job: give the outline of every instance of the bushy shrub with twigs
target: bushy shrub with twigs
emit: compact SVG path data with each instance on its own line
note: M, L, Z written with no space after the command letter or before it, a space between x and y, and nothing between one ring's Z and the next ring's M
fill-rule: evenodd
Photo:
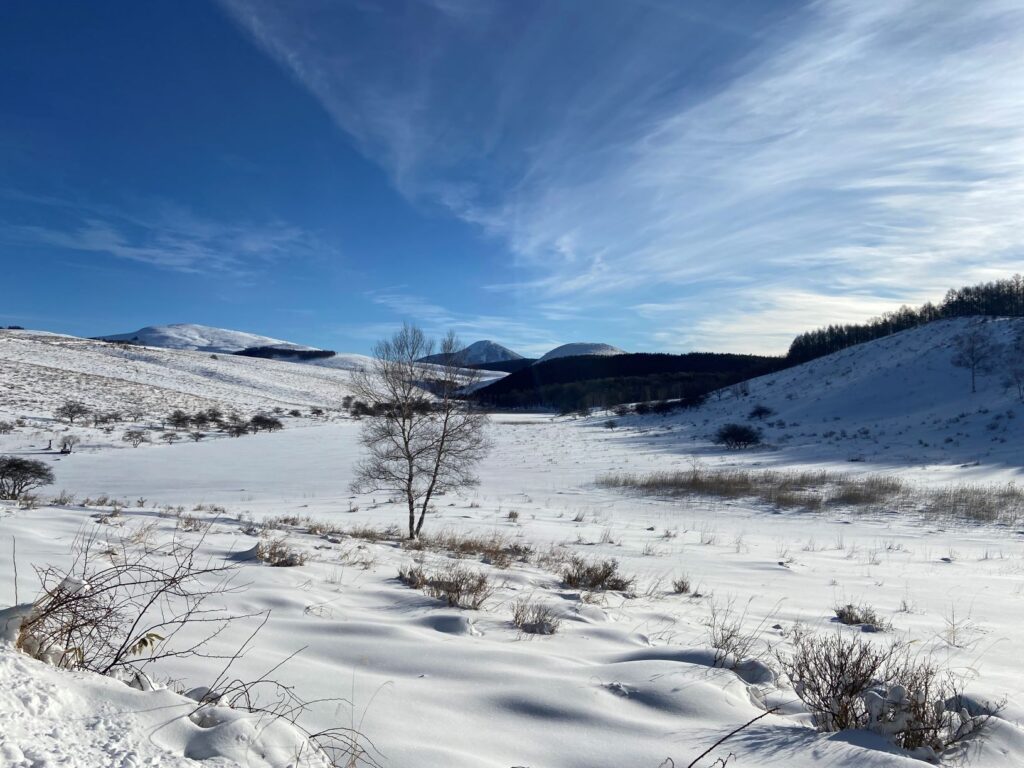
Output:
M72 564L68 569L45 565L36 569L41 586L41 595L29 606L21 620L16 645L31 656L58 666L84 669L105 674L124 668L140 669L158 659L199 655L208 639L222 631L235 617L206 605L233 590L232 579L237 567L233 564L213 564L200 559L197 551L202 539L190 542L175 538L161 547L153 547L147 538L113 543L84 535L74 542ZM210 630L198 640L193 632L180 644L174 638L186 625L207 625Z
M599 560L589 561L578 555L573 555L563 569L561 575L566 585L573 588L591 591L608 591L631 592L635 580L621 575L618 570L618 561L614 559Z
M934 759L953 744L981 731L1000 705L980 706L963 697L963 679L938 665L932 657L913 653L905 642L893 642L885 645L870 642L861 636L838 632L826 634L798 633L792 654L779 656L780 663L796 694L808 708L821 731L867 729L890 737L895 744L924 759Z
M461 564L455 563L428 572L421 564L410 564L399 569L399 580L412 588L421 590L430 596L445 601L449 606L477 610L493 593L493 588L486 573L471 569Z

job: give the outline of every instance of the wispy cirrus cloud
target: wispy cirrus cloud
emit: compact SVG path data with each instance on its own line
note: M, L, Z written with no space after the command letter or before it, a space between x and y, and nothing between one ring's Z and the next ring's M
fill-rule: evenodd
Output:
M306 87L366 154L385 168L398 188L414 201L434 201L503 241L514 258L507 279L490 288L532 302L617 310L648 343L779 351L807 325L859 319L900 303L937 298L949 286L1018 271L1024 248L1024 67L1024 8L1011 0L913 2L909 0L817 0L767 12L762 4L736 5L732 12L714 4L594 2L583 15L559 3L428 2L333 6L307 1L279 5L262 0L224 0L232 16Z
M323 248L314 236L297 227L281 222L226 222L200 216L185 208L164 202L153 203L131 211L113 206L38 195L30 195L8 190L1 196L22 204L58 211L59 215L48 215L46 225L0 220L0 240L11 244L55 247L83 253L101 254L170 270L189 273L228 273L238 276L252 273L264 267L292 256L307 256L322 252Z

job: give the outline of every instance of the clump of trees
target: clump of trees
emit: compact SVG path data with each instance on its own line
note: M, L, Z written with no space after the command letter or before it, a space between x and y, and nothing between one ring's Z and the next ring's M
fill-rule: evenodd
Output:
M283 424L279 418L265 414L256 414L249 421L249 427L253 433L257 433L261 431L278 431L283 428Z
M490 447L485 432L487 415L461 397L460 392L479 378L478 372L461 368L459 356L462 346L455 334L450 332L441 343L438 361L427 367L417 361L435 353L435 345L419 328L407 324L390 338L381 341L374 348L373 360L367 369L356 373L353 383L356 398L369 405L360 438L367 455L356 466L353 488L356 492L384 491L398 494L407 504L409 539L417 539L432 501L439 495L478 483L473 471Z
M1024 317L1024 277L1018 274L1011 278L950 290L940 304L927 303L916 309L904 306L893 312L889 312L861 324L831 325L798 335L791 344L787 357L789 364L799 364L846 348L853 345L880 338L940 319L971 316Z
M52 469L45 462L14 456L0 456L0 499L11 500L21 499L24 495L36 489L53 483L55 479Z

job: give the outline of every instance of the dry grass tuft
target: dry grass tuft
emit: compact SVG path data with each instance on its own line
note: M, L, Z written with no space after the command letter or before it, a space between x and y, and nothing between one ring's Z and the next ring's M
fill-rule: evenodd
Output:
M401 582L415 589L421 590L430 596L445 601L449 606L477 610L493 593L493 588L487 575L483 572L472 570L461 564L456 563L447 565L429 572L421 564L410 564L399 569L398 577Z
M783 509L821 510L831 508L847 508L918 513L928 516L986 523L1013 524L1024 518L1024 490L1011 483L1003 486L960 485L939 489L914 488L891 475L852 476L847 474L823 471L784 472L780 471L735 469L716 471L695 467L686 471L645 474L615 473L602 476L597 481L602 487L631 490L642 494L669 497L706 496L735 499L751 499Z
M531 634L552 635L556 633L560 625L561 620L550 605L536 602L531 598L523 598L516 601L513 605L513 624L523 632Z
M614 559L588 561L578 555L573 555L563 569L561 575L566 585L573 588L590 591L616 591L628 594L632 592L635 579L622 576L618 571L618 562Z

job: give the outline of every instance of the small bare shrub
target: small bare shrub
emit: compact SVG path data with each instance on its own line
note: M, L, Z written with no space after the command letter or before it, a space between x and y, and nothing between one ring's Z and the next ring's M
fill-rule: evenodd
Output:
M710 613L706 623L707 638L709 645L716 650L716 664L733 667L745 660L755 657L753 651L759 639L765 619L752 631L745 629L749 603L741 610L737 610L732 599L723 604L711 602Z
M304 565L307 560L306 554L290 546L285 538L261 542L257 545L256 552L257 559L273 567L292 567Z
M176 528L185 532L206 532L210 527L210 523L190 514L184 514L177 518Z
M444 600L449 606L477 610L494 592L486 573L469 569L461 564L453 563L430 572L426 571L422 565L411 565L400 568L398 576L399 580L412 588L419 589L434 598Z
M516 601L513 605L513 624L522 631L529 634L552 635L556 633L560 625L561 620L550 605L535 602L532 598L523 598Z
M618 561L614 559L609 559L601 561L588 561L578 555L573 555L562 571L562 578L567 586L577 589L592 591L617 591L630 594L635 580L621 575L618 571Z
M114 544L83 535L74 541L72 563L67 569L50 566L36 567L42 591L21 621L16 645L31 656L58 666L85 669L106 674L118 669L137 670L160 659L201 655L208 640L226 629L234 618L222 610L208 606L207 600L221 601L224 595L234 591L231 580L238 566L205 564L199 560L198 550L202 540L188 543L176 539L154 550L144 537L137 545L130 538ZM202 629L204 623L209 629L180 642L175 636L186 626Z
M74 505L76 499L75 494L69 492L63 489L57 496L52 499L51 503L56 506L69 506Z
M396 525L391 525L385 528L378 528L368 525L358 525L348 528L346 532L348 536L372 542L385 541L395 541L402 538L400 529Z
M311 519L308 521L307 532L312 535L321 536L336 535L342 533L343 529L339 526L325 521Z
M715 435L714 442L732 450L748 448L760 444L761 440L760 432L756 428L746 425L735 423L729 423L719 428Z
M684 574L684 575L674 578L672 582L672 586L674 594L689 594L691 590L691 583L689 577Z
M421 534L418 540L405 540L402 547L409 549L432 551L445 551L460 557L480 557L487 563L499 568L507 568L515 561L527 561L534 550L527 544L511 540L503 534L495 533L484 535L462 534L451 531L444 531L438 534Z
M843 624L853 626L859 626L870 630L885 631L891 628L891 623L880 616L871 605L848 603L834 607L836 620Z

